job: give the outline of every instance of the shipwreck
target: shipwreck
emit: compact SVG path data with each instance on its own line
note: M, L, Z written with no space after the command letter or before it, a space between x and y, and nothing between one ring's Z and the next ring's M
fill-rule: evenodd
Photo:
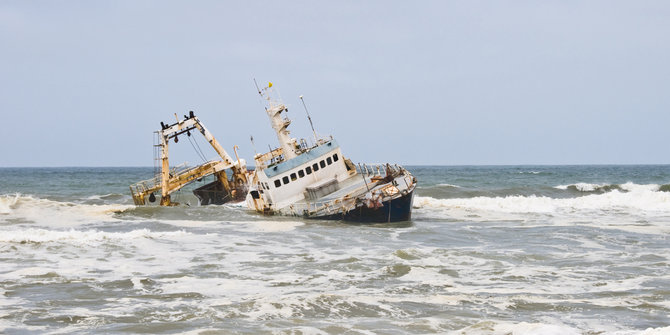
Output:
M175 205L170 198L170 194L207 176L214 176L214 181L192 190L201 205L220 204L231 202L244 202L248 208L266 215L287 215L318 219L341 220L357 222L393 222L410 220L414 191L418 180L407 170L396 164L355 164L344 156L338 143L332 136L319 137L312 126L314 143L308 144L306 139L297 140L291 137L288 128L291 122L283 113L288 109L275 92L270 82L267 87L257 90L266 102L266 112L279 143L277 148L254 156L255 169L248 169L245 160L239 158L235 147L235 161L225 150L192 112L172 124L161 123L161 129L156 132L155 155L160 164L153 178L129 186L134 202L138 206L156 202L163 206ZM170 167L168 146L171 140L177 142L180 135L190 136L194 133L200 133L221 157L194 167ZM311 117L304 106L311 125Z

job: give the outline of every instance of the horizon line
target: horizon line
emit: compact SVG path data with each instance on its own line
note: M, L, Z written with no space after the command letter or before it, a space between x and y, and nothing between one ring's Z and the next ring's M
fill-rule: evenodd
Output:
M523 163L519 164L397 164L406 167L488 167L494 166L503 167L526 166L657 166L670 165L670 163L563 163L557 164L535 163ZM78 166L74 165L46 165L42 166L0 166L0 169L40 168L154 168L154 166L144 165L82 165ZM255 168L255 165L247 165L247 168ZM371 164L384 164L382 163L368 163Z

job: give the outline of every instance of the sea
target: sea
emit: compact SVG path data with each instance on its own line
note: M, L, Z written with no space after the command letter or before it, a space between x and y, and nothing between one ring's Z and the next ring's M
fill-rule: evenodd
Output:
M191 192L185 189L172 198L181 203L178 207L134 206L128 185L153 176L153 167L0 168L0 334L512 334L670 334L670 165L598 165L590 166L407 166L418 179L411 222L371 225L259 215L238 204L199 206Z

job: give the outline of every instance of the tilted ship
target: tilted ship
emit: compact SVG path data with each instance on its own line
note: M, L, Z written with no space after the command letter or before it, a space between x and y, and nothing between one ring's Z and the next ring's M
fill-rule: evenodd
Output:
M413 195L417 180L411 173L399 165L383 164L375 165L355 164L344 156L338 143L332 136L326 138L318 137L313 127L314 143L309 145L305 139L298 140L291 138L288 128L291 122L284 114L288 108L277 98L271 83L259 92L267 102L266 111L279 142L279 147L266 153L254 155L255 170L248 170L245 161L236 156L236 160L232 159L192 112L172 125L161 124L161 130L157 132L156 150L161 171L154 178L131 185L130 189L136 205L145 205L147 200L153 202L157 201L155 193L160 192L160 205L166 206L174 204L170 199L171 193L191 183L211 175L215 176L215 180L193 191L201 205L218 204L243 200L248 208L267 215L285 215L319 219L340 220L356 222L389 222L406 221L411 219ZM180 135L190 136L192 131L201 133L221 158L193 167L170 168L168 150L170 140L177 142Z

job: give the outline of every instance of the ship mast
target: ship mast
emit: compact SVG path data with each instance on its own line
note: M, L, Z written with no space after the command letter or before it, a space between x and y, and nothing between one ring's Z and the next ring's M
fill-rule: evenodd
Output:
M288 110L285 105L281 101L281 99L274 89L272 89L273 84L270 82L267 87L262 90L259 90L259 94L267 101L268 105L266 109L267 114L270 119L272 127L275 131L285 159L287 160L297 157L296 148L297 144L295 139L290 137L290 132L287 128L292 121L286 116L282 117L281 113ZM276 94L277 98L272 97Z

